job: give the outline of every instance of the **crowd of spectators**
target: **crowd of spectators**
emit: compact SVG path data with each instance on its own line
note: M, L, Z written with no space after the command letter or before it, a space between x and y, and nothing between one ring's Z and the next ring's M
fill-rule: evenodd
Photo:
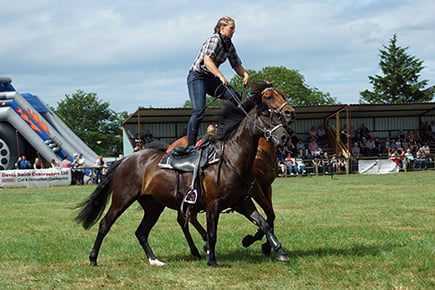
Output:
M303 138L299 138L293 133L291 137L291 145L287 147L284 151L278 150L277 158L280 171L282 176L295 175L306 175L308 171L308 167L317 169L320 173L328 174L344 172L345 161L343 157L335 154L330 158L328 151L320 145L326 145L326 131L323 125L319 125L317 128L313 126L307 133L306 139L306 143ZM310 162L307 166L304 162L304 160Z
M141 136L140 133L137 133L134 139L135 140L131 140L133 145L134 145L134 152L141 150L147 147L147 145L153 141L154 139L154 137L150 130L147 130L144 135Z
M427 163L433 160L430 154L429 141L435 141L435 121L430 122L426 122L421 130L415 129L407 131L401 129L396 135L389 138L380 138L363 123L355 130L352 126L348 129L346 125L341 128L340 133L341 140L345 145L350 144L350 154L355 158L375 157L388 158L397 163L401 169L423 169L427 168ZM306 140L292 135L292 144L283 151L278 151L277 159L281 169L281 173L286 175L297 175L303 173L298 168L296 162L292 156L297 156L303 160L308 160L319 173L336 173L345 172L346 168L345 158L340 154L331 154L327 152L327 148L322 148L326 140L326 134L325 129L321 124L317 128L313 126L308 130ZM303 172L306 173L308 169L306 167Z
M33 164L27 159L26 155L20 155L15 163L15 169L35 169L37 170L47 168L59 169L64 168L70 168L72 175L72 184L89 184L93 183L96 184L100 183L103 179L105 175L107 170L107 166L101 155L96 158L94 167L88 168L85 163L85 159L82 153L73 153L73 161L71 161L69 156L65 155L61 163L55 159L51 159L49 164L45 164L42 158L36 157Z
M373 156L385 157L396 162L401 169L423 169L427 167L427 161L431 161L430 150L428 142L432 140L434 135L431 130L435 128L435 121L432 128L427 121L425 124L426 128L423 132L424 137L420 137L417 129L413 129L408 132L401 130L392 138L389 137L382 141L377 137L370 134L370 130L363 124L355 132L353 129L347 130L346 126L343 127L340 133L343 143L350 139L352 143L351 150L352 156L356 158L365 157L375 157Z

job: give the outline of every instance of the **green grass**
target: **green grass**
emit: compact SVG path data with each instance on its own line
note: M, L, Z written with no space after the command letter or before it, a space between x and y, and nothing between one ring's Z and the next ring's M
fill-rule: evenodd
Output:
M41 189L15 188L0 189L0 288L5 289L39 289L126 288L142 289L149 288L178 288L221 289L227 288L274 289L341 289L345 288L426 289L435 288L435 228L435 171L402 173L391 175L355 175L330 177L278 178L273 185L275 210L277 215L275 233L289 254L290 262L279 262L262 255L259 242L248 248L241 247L241 240L245 234L255 233L255 226L236 213L221 215L218 232L217 255L218 263L226 267L216 269L207 267L204 260L197 261L192 258L176 219L175 211L166 210L151 233L150 242L157 257L168 264L162 268L150 266L133 233L143 215L136 205L129 208L112 228L101 249L98 267L89 267L88 255L95 239L97 225L85 232L73 219L77 211L71 209L92 192L94 186L76 186ZM199 249L203 244L195 231L194 237ZM203 213L199 218L204 221Z

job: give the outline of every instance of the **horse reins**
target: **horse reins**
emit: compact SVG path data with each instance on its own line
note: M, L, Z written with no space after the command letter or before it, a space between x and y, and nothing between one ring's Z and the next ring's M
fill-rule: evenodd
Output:
M273 137L272 133L281 127L283 127L282 123L277 125L273 128L271 129L266 129L261 127L257 125L256 121L251 118L248 113L243 107L242 104L242 100L235 94L232 91L229 87L222 84L222 85L218 86L217 90L220 86L224 86L236 102L238 106L246 116L251 123L264 134L264 137L268 142L272 136ZM275 109L271 109L268 105L270 111L271 110L275 113L280 114L280 112L284 107L284 106L289 104L285 101L278 109L278 113ZM265 92L269 90L274 90L275 92L275 88L269 87L265 89L260 93L261 95ZM245 90L245 86L242 92L242 94L243 94Z

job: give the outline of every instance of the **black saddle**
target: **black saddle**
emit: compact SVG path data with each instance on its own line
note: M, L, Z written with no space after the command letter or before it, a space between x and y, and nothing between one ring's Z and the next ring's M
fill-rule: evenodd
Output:
M198 164L200 169L202 169L208 166L212 161L217 159L217 153L215 145L207 142L199 147L191 146L186 147L180 146L175 146L173 150L170 152L168 154L170 160L169 164L176 170L184 172L193 172Z

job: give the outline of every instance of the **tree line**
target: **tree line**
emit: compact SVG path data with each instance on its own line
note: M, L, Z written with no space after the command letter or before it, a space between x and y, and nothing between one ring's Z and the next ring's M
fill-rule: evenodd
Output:
M390 40L388 46L384 45L379 51L380 60L379 65L382 74L368 77L372 90L367 89L361 92L359 102L363 104L405 104L431 102L434 97L435 86L428 86L428 80L420 80L421 72L424 68L423 61L407 53L408 47L401 47L397 45L397 37L395 33ZM122 149L122 123L128 116L128 112L116 112L111 109L109 103L99 98L96 93L88 93L78 89L75 93L66 96L52 109L67 126L92 149L99 155L112 156L111 147L116 146ZM269 66L258 71L248 70L251 78L251 84L258 80L268 80L279 90L283 92L289 102L294 106L333 105L338 104L337 100L328 93L322 92L318 88L307 85L303 75L296 70L283 67ZM240 92L249 91L251 87L243 88L242 79L235 74L229 83ZM207 96L207 105L211 107L219 106L212 97ZM183 107L190 108L190 101L186 101Z

